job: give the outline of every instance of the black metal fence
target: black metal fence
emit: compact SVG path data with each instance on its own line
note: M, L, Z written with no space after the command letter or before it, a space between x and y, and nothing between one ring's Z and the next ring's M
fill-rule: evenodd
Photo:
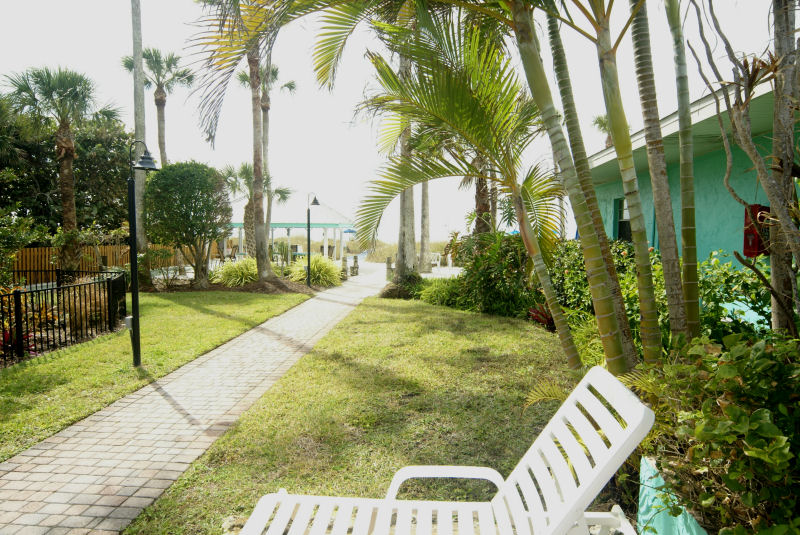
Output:
M0 324L2 331L0 342L0 366L5 366L53 349L70 345L92 338L101 333L115 330L126 313L125 291L126 285L124 274L115 272L71 272L53 270L51 275L41 272L21 273L18 280L26 282L27 289L15 289L12 293L0 295Z

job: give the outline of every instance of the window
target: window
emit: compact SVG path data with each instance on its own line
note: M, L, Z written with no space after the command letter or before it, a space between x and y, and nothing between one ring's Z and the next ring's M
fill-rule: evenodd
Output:
M615 238L619 240L631 242L632 238L629 212L626 199L624 198L619 198L614 200L614 207L615 215L614 219L615 225Z

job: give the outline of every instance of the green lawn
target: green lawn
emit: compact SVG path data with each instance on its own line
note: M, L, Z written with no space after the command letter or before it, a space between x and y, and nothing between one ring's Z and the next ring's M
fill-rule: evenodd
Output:
M299 294L269 295L238 292L181 292L168 294L140 294L142 366L139 370L133 368L129 333L125 330L99 337L95 340L44 355L0 371L0 462L114 401L190 361L254 326L304 301L308 296Z
M161 498L139 516L125 534L219 534L227 516L247 517L261 495L286 487L288 492L383 497L395 470L408 464L487 464L507 475L557 407L550 403L523 410L524 395L539 381L569 382L570 378L556 337L528 322L464 312L414 301L371 299L365 301L306 355L251 408L236 425L210 448ZM412 486L401 495L446 498L483 497L489 492L488 484L431 483Z

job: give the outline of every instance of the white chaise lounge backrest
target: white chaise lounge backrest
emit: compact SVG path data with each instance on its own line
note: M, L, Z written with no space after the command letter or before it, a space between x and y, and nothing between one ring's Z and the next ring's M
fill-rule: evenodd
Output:
M506 485L493 501L498 506L497 501L505 499L513 517L517 517L521 508L530 520L534 535L550 534L564 535L577 523L596 496L647 434L654 421L653 412L606 370L599 366L590 370L555 414L506 480ZM527 531L521 526L517 526L517 533Z

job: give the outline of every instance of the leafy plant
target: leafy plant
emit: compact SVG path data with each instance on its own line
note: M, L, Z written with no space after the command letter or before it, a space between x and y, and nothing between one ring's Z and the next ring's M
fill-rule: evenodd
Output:
M9 286L12 281L12 272L16 253L25 246L39 238L41 233L34 227L33 220L29 218L18 217L9 209L1 209L0 214L0 287Z
M209 280L213 283L221 284L228 287L235 287L244 285L258 280L257 266L255 258L247 257L237 261L227 260L210 274Z
M800 462L800 412L800 365L796 341L759 341L749 344L736 334L725 337L724 346L712 343L708 338L699 339L683 348L673 361L658 366L644 367L622 378L649 398L656 413L656 425L649 441L645 445L645 452L656 455L666 482L664 490L673 496L676 503L690 509L709 532L744 533L755 531L774 533L796 532L800 524Z
M311 284L315 286L326 287L337 286L341 284L341 268L333 261L321 255L311 255L311 273L310 280ZM289 274L289 279L295 282L305 282L307 263L301 260L292 264Z
M458 276L453 278L444 278L430 279L426 281L419 293L420 299L429 304L445 306L455 308L463 308L462 304L464 291L463 283L463 279Z

